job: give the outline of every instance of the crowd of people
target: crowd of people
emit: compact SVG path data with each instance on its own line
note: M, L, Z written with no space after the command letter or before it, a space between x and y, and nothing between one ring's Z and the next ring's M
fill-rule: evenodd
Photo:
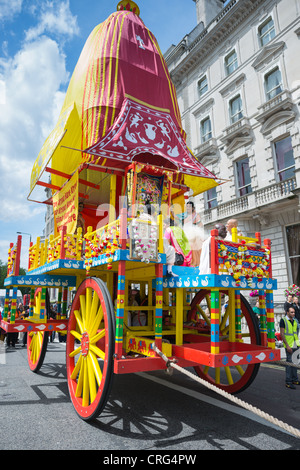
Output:
M5 333L7 332L0 327L0 341L4 343L7 349L14 348L20 342L19 333L17 332L13 332ZM23 319L29 316L29 306L25 305L21 302L19 302L16 309L15 315L15 319ZM22 346L25 347L27 343L27 333L23 333L22 342ZM8 321L10 321L11 315L11 303L10 301L8 311ZM0 308L0 322L2 319L2 315L3 313Z
M6 349L12 349L16 348L16 345L19 344L25 348L27 344L27 333L10 332L6 332L4 329L0 328L0 344L4 345ZM15 319L24 319L29 316L29 305L25 303L19 302L17 306L15 315ZM50 306L49 319L56 319L57 313L57 304L55 303ZM57 332L59 343L66 343L66 332ZM54 341L56 336L56 332L54 330L49 336L49 341L52 342ZM7 320L10 321L11 317L11 300L8 307L8 315ZM3 316L3 308L0 308L0 323ZM27 299L26 294L23 299Z

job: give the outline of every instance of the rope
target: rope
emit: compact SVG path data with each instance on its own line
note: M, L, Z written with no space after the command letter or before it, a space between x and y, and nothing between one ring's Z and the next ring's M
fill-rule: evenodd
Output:
M190 372L183 368L179 366L173 361L166 357L155 345L153 342L153 349L166 363L166 364L169 371L171 367L181 372L200 383L206 387L236 404L248 410L283 429L289 433L299 438L300 438L300 431L297 429L266 413L236 397L208 382L196 376ZM289 362L288 365L292 365Z
M295 367L295 368L300 369L300 365L292 363L293 362L288 362L284 361L280 360L282 361L272 361L272 364L276 364L279 365Z

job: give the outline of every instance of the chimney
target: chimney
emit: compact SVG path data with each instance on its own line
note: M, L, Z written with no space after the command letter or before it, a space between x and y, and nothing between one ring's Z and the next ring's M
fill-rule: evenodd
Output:
M224 6L224 1L222 0L193 0L196 4L197 17L197 21L198 23L203 22L204 24L204 28L206 28L211 21L216 17L223 8Z

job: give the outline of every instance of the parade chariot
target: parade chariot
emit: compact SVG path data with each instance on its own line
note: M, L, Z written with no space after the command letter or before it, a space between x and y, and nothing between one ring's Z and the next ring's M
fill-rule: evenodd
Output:
M253 238L239 237L235 231L231 242L219 238L216 230L211 231L210 273L199 275L199 266L173 266L173 276L167 275L166 256L164 249L164 224L175 206L184 210L184 195L191 191L195 196L218 185L217 178L198 161L187 147L175 91L165 62L155 38L140 19L138 6L133 2L125 0L119 3L116 11L103 23L96 27L87 40L72 77L57 125L46 141L33 167L29 199L54 206L55 233L45 240L30 244L27 275L19 275L22 236L9 249L5 305L1 327L8 332L27 333L28 364L32 372L38 372L44 361L50 333L66 334L66 365L69 393L76 412L83 420L91 420L98 416L108 400L114 375L146 371L165 370L167 366L160 353L185 368L192 367L198 376L232 394L242 391L252 383L261 363L280 360L280 353L275 347L273 292L277 283L272 277L271 240L261 240L259 232ZM29 316L24 319L16 318L16 294L21 285L31 289ZM246 298L251 289L259 290L260 324ZM51 319L50 289L58 291L57 318ZM142 209L145 202L158 208L154 218L145 218ZM132 290L139 290L141 301L137 304L132 302ZM34 199L33 192L41 188L44 199ZM223 308L226 297L228 308Z

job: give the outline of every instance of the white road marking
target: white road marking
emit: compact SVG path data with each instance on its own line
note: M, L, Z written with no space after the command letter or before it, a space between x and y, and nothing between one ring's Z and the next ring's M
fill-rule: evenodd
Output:
M256 415L250 411L244 409L233 405L227 402L223 402L217 399L208 396L194 390L191 390L181 386L172 383L154 376L148 374L143 372L135 374L139 376L180 392L211 405L236 414L244 417L251 420L280 431L290 435L290 433L279 427L275 425Z

